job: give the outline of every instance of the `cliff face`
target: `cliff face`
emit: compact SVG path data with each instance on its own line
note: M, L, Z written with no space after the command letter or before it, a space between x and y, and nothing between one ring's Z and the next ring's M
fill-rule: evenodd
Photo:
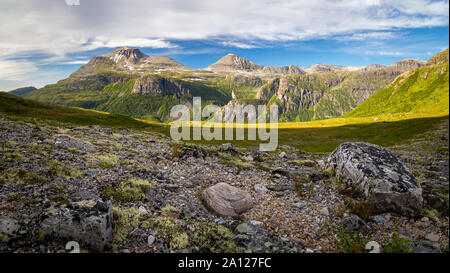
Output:
M190 96L192 95L192 91L177 81L165 78L150 75L142 77L135 81L133 88L132 93L137 94L149 94L166 95L181 94Z
M368 71L350 72L330 72L314 73L303 75L288 75L273 79L268 83L260 88L256 95L256 99L265 101L269 104L276 103L279 107L280 114L283 120L293 120L302 121L324 119L339 116L353 109L359 104L371 96L378 90L386 86L404 71L405 66L398 66L396 67L390 67L380 68Z

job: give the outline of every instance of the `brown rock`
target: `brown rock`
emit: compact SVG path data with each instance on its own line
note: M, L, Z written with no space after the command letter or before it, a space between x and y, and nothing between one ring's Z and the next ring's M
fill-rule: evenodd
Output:
M204 202L208 209L221 216L229 216L236 217L240 214L252 208L253 204L252 198L250 194L226 183L219 183L206 189L202 192L201 196Z

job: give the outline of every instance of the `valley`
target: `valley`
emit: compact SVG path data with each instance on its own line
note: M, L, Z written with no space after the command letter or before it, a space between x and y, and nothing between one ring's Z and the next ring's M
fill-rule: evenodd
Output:
M391 66L349 67L321 65L305 68L293 67L267 68L230 54L204 70L189 69L170 59L149 57L136 50L121 49L111 54L95 58L68 78L36 90L26 89L14 94L0 92L0 252L33 252L66 253L66 243L73 240L80 244L81 252L152 253L362 253L370 240L376 242L383 253L448 253L449 161L448 49L424 62L407 59ZM174 141L169 137L170 123L168 113L174 104L191 104L193 96L201 96L203 104L278 104L280 111L278 150L271 152L258 151L258 141Z

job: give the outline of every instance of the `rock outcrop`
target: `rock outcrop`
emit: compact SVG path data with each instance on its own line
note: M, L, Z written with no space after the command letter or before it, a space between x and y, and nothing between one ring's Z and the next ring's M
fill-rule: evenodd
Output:
M70 203L64 206L48 209L42 218L41 230L48 232L52 232L56 237L68 240L73 240L79 243L80 245L96 251L102 251L112 242L113 234L113 213L112 204L108 202L89 200L83 200L85 201Z
M221 216L225 216L238 217L242 213L249 210L253 207L253 203L252 198L250 194L226 183L219 183L206 189L200 194L204 202L208 209Z
M152 75L148 75L140 78L135 82L132 93L147 94L169 95L176 94L191 95L192 91L180 83L174 80L156 76Z
M357 189L366 200L368 205L373 213L377 214L387 212L392 212L411 217L415 217L420 216L423 204L422 190L415 178L405 166L391 153L387 150L379 146L373 144L360 142L348 142L342 144L332 153L328 159L328 164L335 169L337 178L342 180L347 186Z

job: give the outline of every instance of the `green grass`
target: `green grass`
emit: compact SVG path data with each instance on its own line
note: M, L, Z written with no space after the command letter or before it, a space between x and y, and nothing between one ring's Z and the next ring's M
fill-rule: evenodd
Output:
M448 114L449 108L449 69L448 62L436 65L419 68L407 72L398 77L391 85L379 91L374 95L362 103L352 111L342 117L363 117L376 116L400 113L438 113L443 112Z
M14 120L21 120L30 121L38 119L48 121L53 121L55 125L68 123L76 125L100 125L100 126L128 128L141 130L146 129L151 129L158 130L163 126L153 122L152 124L134 119L120 114L111 114L77 108L52 105L21 98L10 94L0 92L0 114Z
M419 134L432 129L436 124L448 118L447 115L442 117L416 118L388 122L384 121L379 122L373 121L370 123L358 123L347 125L339 126L303 128L279 128L279 145L287 145L295 147L305 151L317 153L327 153L332 151L344 142L353 141L359 141L368 142L383 146L390 146L405 142L413 138ZM187 141L189 142L203 144L213 144L232 143L237 146L258 146L260 142L244 140L242 141L217 140L209 141L202 140L200 141ZM247 129L245 129L245 139L247 139Z

